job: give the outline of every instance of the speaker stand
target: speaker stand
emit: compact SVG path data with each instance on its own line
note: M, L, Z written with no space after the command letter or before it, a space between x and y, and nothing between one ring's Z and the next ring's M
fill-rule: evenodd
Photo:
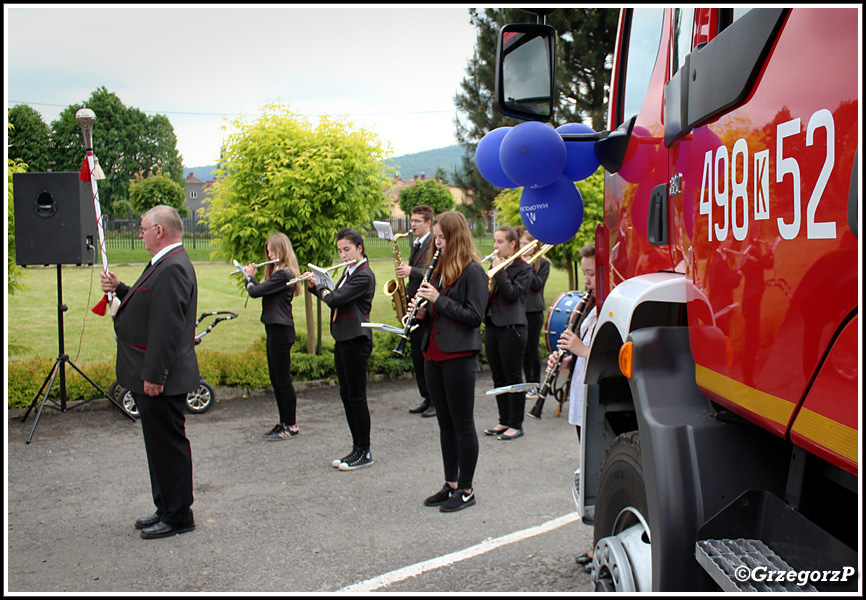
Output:
M50 401L54 409L65 412L99 398L107 398L126 416L134 422L135 418L121 405L120 401L110 395L71 361L65 351L63 314L67 309L62 300L62 276L61 265L57 264L58 327L59 347L59 353L54 365L37 393L31 402L21 420L23 423L35 406L41 394L42 398L37 411L36 416L26 443L30 443L46 403ZM67 363L91 384L101 394L90 398L71 405L67 404L66 375L65 367ZM59 373L59 402L50 396Z

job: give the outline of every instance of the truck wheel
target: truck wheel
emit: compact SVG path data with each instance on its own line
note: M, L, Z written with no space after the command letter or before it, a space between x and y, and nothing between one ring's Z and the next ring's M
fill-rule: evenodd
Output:
M652 564L650 532L647 520L647 503L639 436L637 430L618 436L607 450L599 476L594 528L594 554L591 579L597 591L638 592L651 592Z
M205 412L212 407L215 396L215 392L212 386L206 381L202 379L199 386L195 391L191 392L187 395L187 411L194 414L200 414Z

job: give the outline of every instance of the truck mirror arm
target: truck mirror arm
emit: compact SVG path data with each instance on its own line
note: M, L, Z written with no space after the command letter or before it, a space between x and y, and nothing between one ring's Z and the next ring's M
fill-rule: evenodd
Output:
M594 133L566 134L560 135L565 142L595 142L594 152L601 166L610 173L615 173L622 167L628 145L636 119L636 115L623 123L613 131L606 130Z

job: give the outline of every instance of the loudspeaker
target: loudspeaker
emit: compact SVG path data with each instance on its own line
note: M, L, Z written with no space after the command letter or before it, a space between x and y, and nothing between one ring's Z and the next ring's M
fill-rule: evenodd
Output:
M80 180L78 172L58 172L54 173L13 173L16 261L17 265L58 264L94 264L97 230L91 184Z

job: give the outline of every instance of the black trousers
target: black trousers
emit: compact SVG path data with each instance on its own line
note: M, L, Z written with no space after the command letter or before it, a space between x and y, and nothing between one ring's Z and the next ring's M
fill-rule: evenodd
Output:
M175 526L185 526L193 523L193 515L190 509L193 499L192 462L190 444L185 433L185 414L186 394L180 395L151 397L144 394L132 393L138 407L150 475L153 500L158 514L165 523Z
M440 362L425 361L425 369L431 400L435 408L440 431L440 443L443 461L445 482L457 482L458 488L471 489L479 451L478 438L474 420L474 399L478 357L475 355L470 357L458 358Z
M495 326L488 320L485 327L485 347L486 355L491 371L494 387L500 387L522 383L522 370L523 358L527 337L526 325L514 325L502 327ZM516 429L522 428L525 409L525 392L501 394L496 396L499 415L499 424Z
M539 348L540 335L543 325L545 317L544 311L538 311L536 312L527 312L526 315L528 323L527 328L527 341L524 355L523 366L523 370L526 382L536 382L540 383L541 369L541 360Z
M421 342L423 334L422 328L419 327L410 333L411 355L415 377L419 392L422 398L425 403L430 401L430 395L426 381L425 368L425 362L421 347Z
M293 384L291 372L291 348L295 340L294 328L285 325L271 324L266 326L266 351L270 380L272 385L279 414L280 423L290 426L296 425L296 413L297 399Z
M351 340L335 342L335 350L334 354L336 371L339 383L340 395L353 441L353 448L366 451L370 449L370 437L371 423L366 394L367 372L367 364L372 351L372 341L366 337L359 337Z

